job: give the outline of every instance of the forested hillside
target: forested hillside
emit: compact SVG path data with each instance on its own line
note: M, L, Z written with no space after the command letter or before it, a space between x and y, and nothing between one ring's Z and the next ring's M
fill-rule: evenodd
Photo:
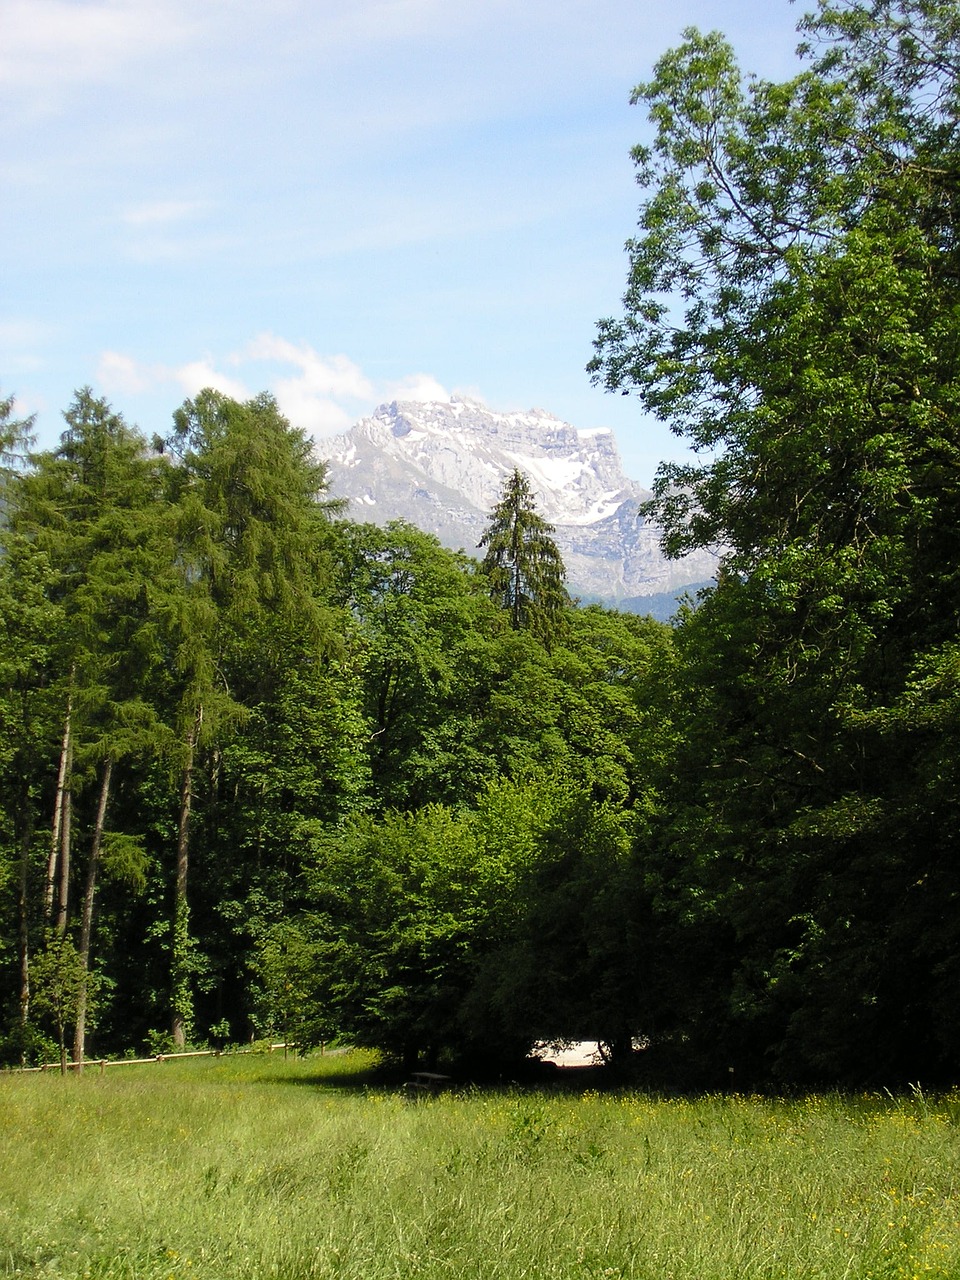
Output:
M76 1052L284 1035L304 1045L339 1035L407 1060L511 1061L542 1037L597 1039L651 1080L675 1086L787 1084L956 1080L960 1048L960 892L957 885L960 488L958 256L960 9L953 0L847 1L805 20L810 45L799 77L780 85L745 79L722 37L691 32L636 92L658 129L654 146L635 152L644 193L622 318L601 323L592 373L612 390L635 391L699 451L700 463L662 467L651 506L671 549L724 548L719 582L670 626L569 602L555 544L518 473L491 514L482 563L450 552L413 527L360 525L326 498L324 469L267 395L242 404L208 390L176 411L168 437L149 442L87 389L76 394L59 448L31 456L9 400L3 406L0 704L0 888L3 1057L12 1063L45 1055L62 1035Z

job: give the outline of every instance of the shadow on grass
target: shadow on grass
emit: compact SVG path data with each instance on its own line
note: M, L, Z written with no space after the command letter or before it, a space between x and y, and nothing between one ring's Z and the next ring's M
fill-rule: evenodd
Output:
M381 1069L366 1066L351 1068L345 1065L345 1067L294 1075L287 1073L264 1076L264 1082L272 1084L281 1084L356 1093L362 1093L374 1088L382 1088Z
M552 1070L538 1069L536 1064L519 1063L496 1070L490 1069L482 1071L450 1070L449 1083L441 1092L445 1094L467 1091L492 1092L501 1091L579 1093L589 1089L601 1092L622 1090L626 1083L622 1075L602 1065L557 1067ZM346 1062L341 1066L295 1074L278 1073L264 1078L266 1082L357 1094L372 1091L406 1093L410 1074L398 1066L387 1064L351 1066Z

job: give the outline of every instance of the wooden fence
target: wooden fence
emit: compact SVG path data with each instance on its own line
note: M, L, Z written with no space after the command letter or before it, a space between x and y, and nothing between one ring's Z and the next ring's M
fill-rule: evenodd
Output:
M107 1067L115 1067L127 1065L137 1065L156 1064L179 1059L203 1056L221 1056L223 1052L236 1053L250 1053L251 1049L235 1049L230 1051L212 1050L200 1050L161 1054L143 1058L103 1059L92 1059L79 1062L69 1061L65 1064L67 1071L81 1071L86 1068L98 1068L101 1075ZM32 1073L61 1072L63 1065L59 1062L43 1064L37 1067L19 1068L14 1067L10 1070L20 1073ZM294 1047L281 1043L269 1045L269 1051Z

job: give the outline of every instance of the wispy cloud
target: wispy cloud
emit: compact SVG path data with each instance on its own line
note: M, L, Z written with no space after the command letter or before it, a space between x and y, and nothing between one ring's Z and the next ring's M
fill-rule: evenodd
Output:
M150 391L168 380L167 373L162 367L145 365L122 353L113 351L104 351L100 357L97 370L97 381L111 395L124 394L135 395Z
M210 207L209 201L164 199L146 202L127 207L120 212L120 220L131 227L149 227L166 226L194 219L206 213Z
M357 364L344 355L322 356L306 343L297 344L273 334L263 333L232 359L239 364L249 361L273 365L275 373L271 386L282 412L294 423L315 436L327 435L348 427L356 415L357 407L370 401L376 394L373 385ZM298 372L281 376L276 371L291 366Z
M259 334L239 355L230 358L238 363L249 361L267 361L294 366L300 369L299 379L314 392L341 397L368 399L373 393L373 387L358 365L345 355L322 356L306 343L297 344L270 333Z
M31 373L41 370L44 362L42 352L52 332L52 326L31 319L21 318L0 319L0 364L5 380L10 374ZM5 389L0 385L0 394Z
M396 382L388 383L385 388L385 398L389 400L406 401L444 401L450 399L450 394L435 377L429 374L418 373L404 378Z
M191 362L181 366L172 371L172 378L188 396L194 396L200 391L206 388L211 388L235 399L242 400L250 398L251 391L243 382L217 369L211 360L209 358Z
M183 394L189 397L195 396L200 390L209 387L240 400L248 399L252 392L243 381L217 368L213 360L207 357L176 366L141 362L121 352L106 351L101 354L97 369L97 382L110 395L138 395L149 394L170 387L175 387Z
M10 90L32 89L53 97L67 86L88 82L105 82L129 73L131 61L138 62L187 40L196 25L185 6L168 0L94 0L85 4L72 0L4 0L0 7L3 35L0 45L0 83Z
M280 409L292 423L318 439L343 430L380 403L391 400L449 400L449 391L433 376L424 372L378 383L367 376L357 363L343 354L323 356L306 343L296 343L272 333L262 333L237 351L217 360L209 356L177 366L143 363L120 351L103 351L98 366L98 383L108 395L146 395L173 388L190 397L209 386L241 401L253 395L253 388L267 388L276 396Z
M355 44L363 47L388 41L408 43L420 42L425 38L448 38L455 32L466 34L477 27L496 22L498 13L511 12L514 0L487 0L483 6L451 5L448 0L358 0L354 4L330 6L335 11L326 13L316 28L318 32L327 32L326 39L342 48L349 48Z

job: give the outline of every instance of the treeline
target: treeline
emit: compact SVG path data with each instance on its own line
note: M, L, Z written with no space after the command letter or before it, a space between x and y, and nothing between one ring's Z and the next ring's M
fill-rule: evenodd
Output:
M937 859L936 816L920 841L900 818L913 784L930 803L931 755L912 758L915 740L900 723L849 725L810 696L818 680L758 671L752 630L762 618L747 582L727 578L675 627L566 600L559 557L521 476L512 477L491 520L484 563L448 551L414 527L357 525L326 499L323 468L266 395L243 405L208 391L182 407L167 438L148 442L104 402L80 391L58 448L22 458L25 425L6 420L0 609L5 636L0 684L4 1057L9 1063L50 1056L58 1039L76 1056L280 1036L307 1045L342 1035L407 1061L515 1062L539 1038L596 1039L659 1082L688 1085L726 1081L845 1079L942 1073L950 1059L952 1024L936 1015L950 998L949 884Z
M581 937L592 956L623 914L604 868L626 875L635 807L649 805L645 744L661 736L662 670L670 669L670 631L649 620L568 606L559 557L519 475L491 519L485 567L402 523L384 529L349 522L325 496L324 469L266 395L244 405L207 391L178 410L169 436L150 442L86 389L70 407L59 447L24 457L25 431L6 402L0 611L5 637L0 675L2 767L4 1050L7 1061L51 1052L43 1036L65 1031L78 1057L92 1034L97 1052L120 1052L131 1046L284 1034L305 1040L344 1035L409 1056L485 1042L516 1053L536 1034L602 1034L609 1018L630 1030L614 1000L606 1011L578 986L583 967L557 974L553 1008L531 1015L544 981L526 917L558 894L552 928L572 956ZM525 980L515 960L501 983L493 956L532 947ZM577 992L580 1012L567 1015L561 991ZM535 893L538 876L560 881Z
M415 528L357 525L325 499L323 470L268 396L241 405L208 391L178 411L168 438L148 443L88 391L77 395L60 448L5 467L0 575L0 898L6 1060L44 1053L43 1033L118 1051L146 1040L284 1035L306 1044L339 1034L404 1059L512 1060L541 1037L596 1039L651 1080L674 1086L785 1085L956 1080L960 1050L960 812L960 7L952 0L841 1L804 20L809 65L784 85L744 79L722 37L689 32L635 96L649 105L656 141L635 153L645 191L622 318L601 324L593 375L611 389L636 392L699 451L699 462L662 467L651 507L671 552L712 544L722 552L718 581L670 627L567 601L557 551L518 474L491 515L482 562L448 552ZM6 404L6 452L24 447Z

